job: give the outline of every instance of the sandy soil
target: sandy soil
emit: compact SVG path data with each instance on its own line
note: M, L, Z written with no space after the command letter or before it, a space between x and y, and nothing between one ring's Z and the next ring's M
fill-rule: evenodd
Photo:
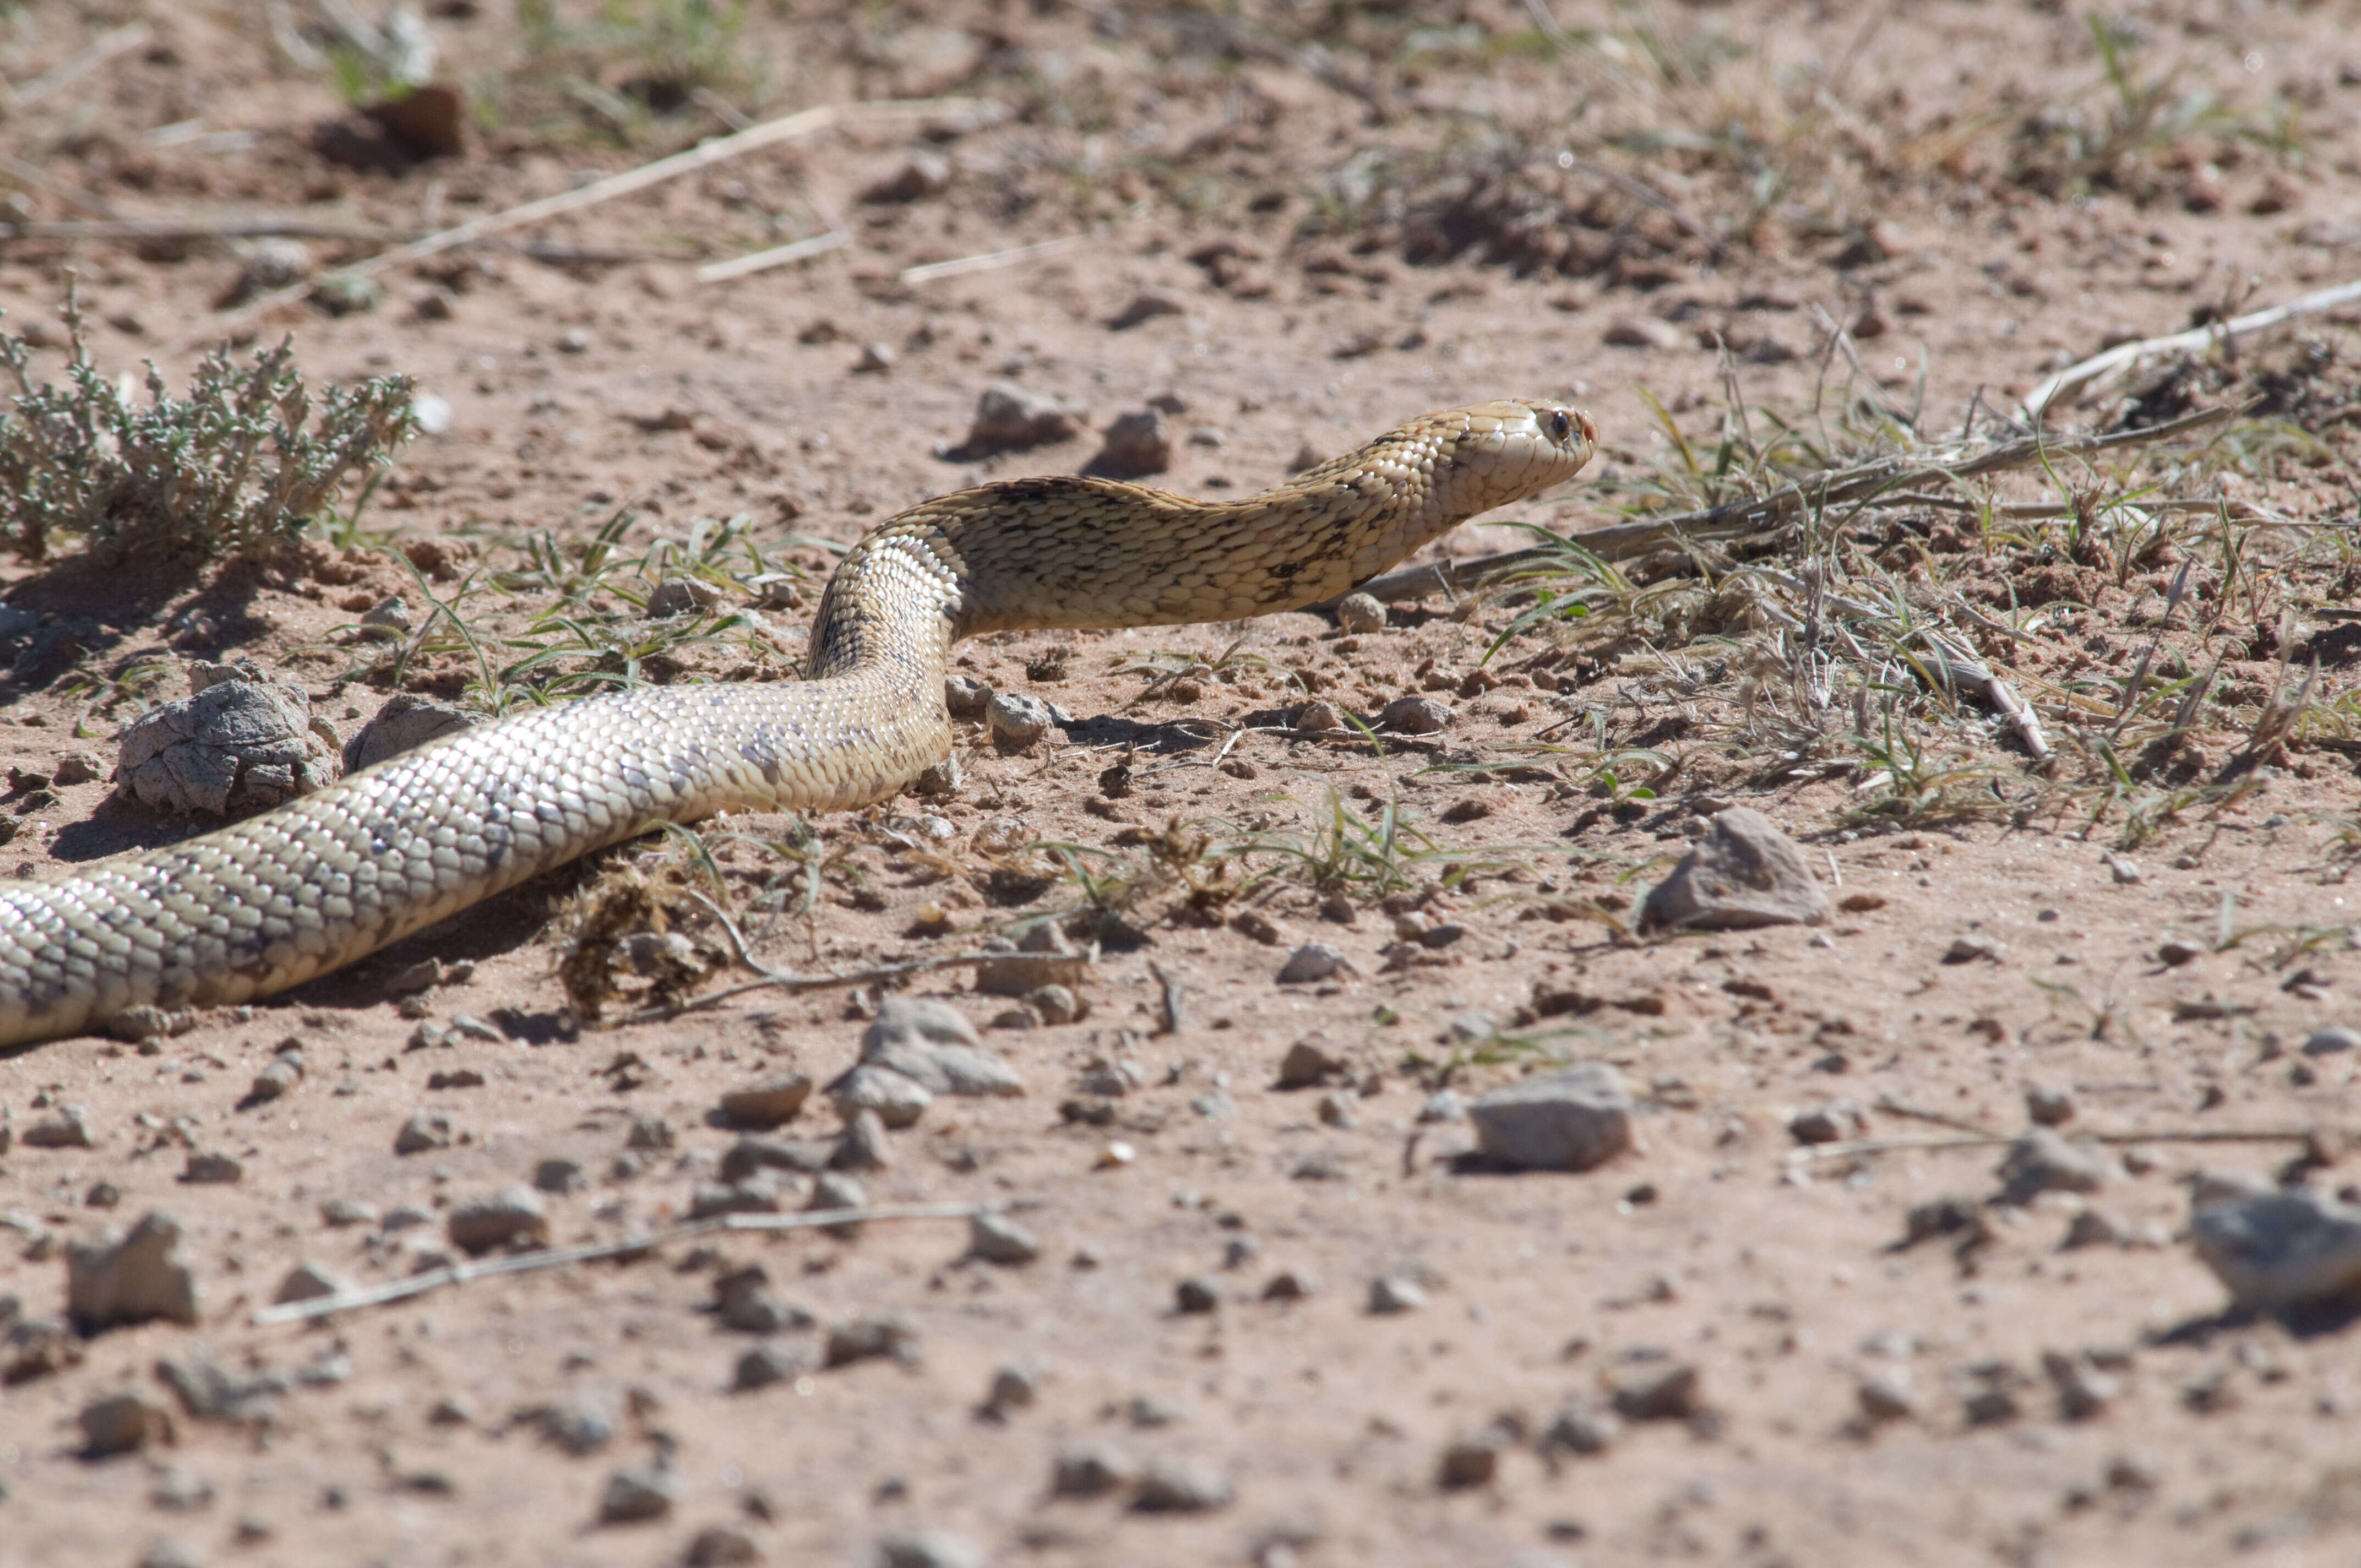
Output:
M2305 1039L2355 1017L2349 755L2299 743L2236 796L2151 832L2097 793L1890 828L1861 819L1860 773L1770 782L1718 698L1689 699L1659 672L1522 673L1458 689L1519 607L1399 607L1388 630L1345 640L1325 616L1092 634L1005 634L964 648L960 673L1052 700L1075 718L1048 743L965 750L966 784L946 799L814 825L841 857L809 916L749 916L768 961L845 970L959 948L1074 905L1073 882L1021 883L1027 843L1066 843L1146 873L1168 821L1220 821L1230 834L1311 833L1398 798L1401 818L1446 851L1409 866L1392 905L1277 881L1252 901L1268 930L1196 920L1169 886L1131 907L1082 985L1085 1018L994 1027L1008 1001L917 978L983 1029L1027 1091L938 1102L862 1181L871 1202L1009 1202L1040 1255L1018 1266L968 1258L958 1220L736 1235L430 1293L317 1325L256 1327L289 1269L307 1261L356 1286L400 1279L449 1210L565 1158L579 1190L545 1195L550 1241L611 1241L686 1214L739 1136L715 1110L746 1080L786 1069L828 1080L854 1059L874 992L752 992L704 1013L575 1028L555 972L589 872L497 900L351 970L148 1045L49 1044L0 1062L0 1326L63 1311L65 1244L159 1209L183 1225L201 1320L70 1339L55 1368L0 1386L0 1563L2349 1562L2361 1535L2352 1332L2344 1321L2238 1321L2182 1239L2189 1178L2200 1169L2269 1174L2315 1139L2330 1189L2357 1101L2351 1054L2304 1055ZM1710 443L1726 389L1715 330L1757 409L1806 409L1825 379L1822 319L1853 326L1867 370L1936 428L1994 407L2107 340L2258 305L2335 280L2349 237L2360 71L2335 10L2161 3L2123 21L2136 82L2158 85L2160 120L2202 85L2216 117L2171 122L2093 180L2059 148L2123 102L2078 14L2037 5L1576 7L1556 21L1605 32L1565 56L1514 5L1345 12L760 6L715 86L757 117L861 96L974 93L1019 112L968 131L862 121L518 234L644 258L550 264L512 248L452 252L383 279L376 308L332 318L306 306L251 324L315 378L416 376L448 426L420 437L361 521L402 541L460 540L496 565L528 533L579 538L634 507L632 548L748 516L770 556L824 572L827 550L917 499L992 476L1075 470L1115 415L1170 394L1174 455L1156 484L1235 495L1424 411L1505 394L1576 399L1606 433L1598 479L1656 470L1667 441L1637 392ZM696 110L634 120L631 146L554 84L570 70L617 103L636 68L628 50L537 57L503 5L429 7L449 72L506 110L458 158L357 170L322 150L349 112L273 41L258 9L234 5L44 7L0 39L0 71L17 83L142 19L143 41L1 124L20 216L295 214L351 225L430 229L565 189L727 128ZM104 704L126 671L191 657L250 657L348 737L386 695L336 636L370 602L420 587L390 549L212 578L0 567L0 601L73 628L67 652L0 679L0 766L49 773L87 751L102 776L5 803L1 872L31 876L195 830L112 797L115 735L144 701L178 696L178 674ZM0 306L56 341L61 268L76 268L110 375L157 354L176 387L218 332L238 247L40 236L0 247ZM1846 903L1826 926L1650 940L1619 935L1587 903L1627 915L1706 816L1732 802L1767 813ZM1488 1174L1464 1122L1421 1117L1562 1055L1615 1064L1641 1101L1641 1146L1586 1174ZM2089 1195L1990 1207L1964 1232L1904 1245L1909 1212L1934 1199L1987 1200L2030 1090L2065 1091L2070 1131L2143 1138ZM758 1337L709 1310L717 1279L757 1263L819 1325L892 1316L915 1331L915 1351L732 1390ZM963 437L983 387L1010 378L1087 410L1089 432L986 462L940 457ZM1295 739L1284 671L1360 712L1429 685L1456 711L1430 743ZM1188 1510L1051 1494L1058 1457L1092 1444L1224 1483ZM2026 668L2129 665L2162 609L2165 572L2109 589ZM1436 171L1496 135L1537 149L1567 205L1521 230ZM2311 521L2350 516L2340 412L2297 421L2325 454L2318 465L2227 474L2237 498ZM1656 799L1617 809L1577 757L1517 750L1583 709L1617 745L1678 756ZM1693 1367L1696 1396L1598 1453L1547 1435L1568 1409ZM287 1387L244 1419L197 1419L158 1379L159 1361L279 1371ZM1441 548L1477 555L1612 520L1591 484L1469 527ZM667 677L777 675L802 644L798 610L735 642L686 651ZM172 1426L136 1453L86 1458L80 1413L137 1391ZM851 243L813 261L701 286L694 269L843 223ZM1832 1108L1846 1135L1994 1137L1801 1160L1791 1116ZM1138 704L1139 665L1170 655L1265 661ZM1047 259L905 282L899 269L1073 235L1094 237ZM600 1524L618 1471L661 1471L672 1494L657 1518ZM1724 137L1755 161L1626 152L1641 129ZM918 152L945 160L948 184L908 202L863 200ZM1354 971L1314 985L1274 978L1294 945L1320 940ZM1312 1038L1335 1053L1334 1082L1275 1087L1290 1047ZM249 1084L291 1036L306 1072L290 1093L247 1104ZM733 887L757 893L785 864L752 843L725 850ZM466 660L432 655L404 673L413 689L460 695ZM927 856L895 850L894 823L939 815L954 837ZM38 1147L28 1131L83 1106L92 1147ZM2079 1409L2043 1358L2078 1358L2103 1395ZM398 1156L415 1113L448 1118L450 1146ZM996 1372L1019 1369L1036 1396L982 1414ZM1422 1282L1425 1302L1371 1310L1380 1277ZM1991 739L2010 800L2032 779L2023 755ZM2277 665L2258 645L2230 677L2261 693ZM190 1155L225 1153L241 1174L183 1179ZM2323 711L2354 690L2325 640ZM1137 783L1113 798L1100 775L1131 750ZM836 1130L818 1098L783 1133ZM1453 923L1455 941L1424 946L1396 929ZM1177 308L1116 329L1144 292ZM420 1046L422 1023L490 1023ZM1184 1280L1210 1285L1211 1311L1182 1310ZM313 240L323 266L374 247ZM1620 202L1606 229L1562 213ZM327 1208L367 1204L378 1220L332 1224Z

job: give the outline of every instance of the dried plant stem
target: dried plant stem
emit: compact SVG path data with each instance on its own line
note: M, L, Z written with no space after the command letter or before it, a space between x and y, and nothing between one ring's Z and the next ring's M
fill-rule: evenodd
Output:
M2026 396L2022 406L2026 419L2037 423L2051 406L2077 401L2093 388L2123 373L2141 361L2167 355L2198 351L2253 334L2292 320L2361 301L2361 281L2354 281L2306 294L2288 303L2181 333L2123 344L2064 369L2040 383Z
M642 1254L671 1242L723 1232L775 1232L900 1220L965 1219L1008 1207L1005 1204L935 1203L826 1209L789 1214L732 1214L672 1225L653 1233L611 1242L537 1251L453 1264L394 1281L258 1309L249 1320L258 1328L314 1320L354 1310L388 1304L486 1277L506 1276Z

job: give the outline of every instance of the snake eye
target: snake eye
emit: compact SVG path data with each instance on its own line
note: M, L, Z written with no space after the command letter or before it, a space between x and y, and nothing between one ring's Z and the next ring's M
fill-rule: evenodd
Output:
M1570 428L1569 417L1565 410L1554 410L1550 416L1550 430L1554 439L1562 442L1568 438Z

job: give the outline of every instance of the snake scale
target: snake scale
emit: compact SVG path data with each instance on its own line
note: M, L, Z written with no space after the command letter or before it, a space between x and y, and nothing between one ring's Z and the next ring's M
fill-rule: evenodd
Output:
M324 790L175 846L98 863L57 882L15 883L0 893L0 1047L85 1032L133 1007L230 1004L294 986L577 857L653 828L733 809L843 810L892 796L952 747L944 682L950 648L961 638L1010 629L1119 628L1203 622L1279 611L1337 597L1466 519L1568 480L1591 456L1597 433L1587 414L1552 402L1509 400L1421 417L1267 492L1235 499L1199 500L1097 478L1061 477L991 483L917 504L856 543L829 579L816 618L804 681L642 687L538 710L466 731L357 773Z

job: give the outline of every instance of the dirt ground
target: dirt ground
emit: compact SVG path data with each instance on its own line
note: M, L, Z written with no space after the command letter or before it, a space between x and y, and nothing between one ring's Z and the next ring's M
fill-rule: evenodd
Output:
M2361 1395L2349 1315L2236 1317L2183 1234L2199 1171L2344 1185L2356 1055L2305 1044L2354 1010L2356 660L2348 624L2353 323L2332 312L2053 413L2068 433L2265 399L2225 433L1990 492L2015 504L2138 483L2209 505L2137 539L1883 502L1861 550L2028 689L2059 755L2040 768L2003 725L1891 665L1796 730L1777 625L1716 609L1730 556L1655 560L1587 617L1510 630L1533 598L1422 599L1359 636L1308 611L1221 627L997 635L960 649L954 672L1056 703L1071 722L1017 752L967 733L960 791L840 819L733 818L709 852L763 962L840 972L960 951L1055 916L1100 947L1064 1024L937 970L899 983L959 1008L1024 1079L1022 1097L938 1100L860 1180L870 1203L1005 1203L1038 1256L983 1262L958 1218L722 1236L456 1286L301 1325L253 1322L300 1263L363 1287L444 1261L445 1212L570 1160L544 1200L551 1245L613 1242L682 1220L739 1139L719 1098L788 1069L823 1084L854 1062L879 987L765 992L645 1022L639 976L588 1022L557 971L570 942L692 861L653 840L492 902L333 977L145 1044L75 1038L1 1061L0 1566L68 1563L2348 1563L2361 1548ZM252 658L348 739L396 687L483 707L477 652L423 633L398 669L348 630L383 597L447 603L500 658L549 644L526 549L607 526L632 561L733 516L797 601L650 648L647 679L786 678L831 543L977 479L1081 469L1111 421L1163 397L1172 490L1241 495L1423 411L1513 394L1579 402L1604 435L1583 482L1460 531L1436 552L1468 558L1698 501L1738 405L1839 463L1880 443L1998 433L2039 378L2100 349L2292 299L2351 270L2361 70L2339 8L2162 0L2094 16L2046 3L1084 6L1061 4L427 5L440 67L472 105L462 152L419 159L352 108L374 67L323 7L75 3L0 16L4 323L59 374L68 267L109 378L288 333L315 382L408 373L436 411L360 515L313 552L207 573L0 565L0 604L38 619L0 648L0 766L18 770L0 872L27 878L202 829L114 795L115 738L197 658ZM813 104L945 99L862 118L379 274L370 308L236 315L257 239L104 229L280 217L323 270ZM1839 912L1822 927L1637 937L1636 902L1724 806L1756 806L1799 842ZM1639 1146L1586 1174L1486 1172L1445 1105L1568 1058L1614 1064L1639 1102ZM199 1321L62 1331L64 1247L161 1209L180 1223ZM2037 1090L2120 1161L2097 1190L1992 1202ZM1083 428L1030 451L961 446L991 381L1067 399ZM1359 716L1424 691L1454 710L1430 737L1293 729L1312 692ZM790 1313L769 1337L719 1321L716 1281L757 1264ZM132 1453L87 1454L82 1411L130 1392L165 1414ZM2173 734L2134 699L2162 660L2220 680ZM834 1325L899 1319L909 1351L827 1368L811 1354ZM159 1371L205 1361L262 1391L202 1414ZM698 266L836 231L835 249L716 283ZM693 911L694 996L747 979ZM1116 1480L1099 1496L1059 1495L1059 1464L1095 1447ZM618 573L595 608L625 622L662 561ZM1073 236L1073 247L974 271L905 269ZM1279 1063L1304 1040L1334 1058L1324 1082L1279 1089ZM1305 941L1349 960L1321 981L1275 979ZM248 1088L291 1038L305 1071L276 1100ZM647 1483L646 1517L601 1522L619 1472ZM783 1375L740 1391L740 1357L768 1343ZM445 1117L436 1147L394 1152L418 1113ZM780 1135L834 1135L819 1094ZM74 1106L88 1146L34 1139ZM1374 1310L1378 1281L1410 1281L1421 1304Z

